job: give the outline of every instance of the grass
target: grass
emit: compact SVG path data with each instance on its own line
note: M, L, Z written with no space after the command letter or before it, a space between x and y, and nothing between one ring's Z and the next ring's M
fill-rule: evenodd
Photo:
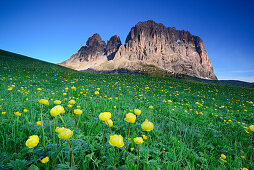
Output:
M139 169L237 169L245 167L254 170L254 163L250 161L252 147L251 142L251 131L247 128L254 123L253 104L254 89L183 80L184 79L165 78L141 75L111 74L91 74L77 71L27 57L4 51L0 51L0 164L0 169L25 169L31 166L35 166L41 169L52 169L56 161L55 169L70 169L70 151L73 151L75 164L71 169L113 169L115 149L109 143L110 131L103 122L98 119L100 112L111 112L113 121L112 134L122 135L125 145L116 151L117 169L136 169L139 160ZM84 114L78 116L77 123L73 136L70 140L72 145L72 150L66 140L61 140L57 148L58 135L54 132L54 118L50 116L50 110L55 106L53 101L61 100L66 112L62 116L68 128L73 129L75 118L72 111L79 105ZM146 119L154 123L154 128L149 134L149 160L146 164L146 141L139 146L140 154L140 160L138 156L138 148L132 139L136 137L141 137L147 133L141 130L141 125ZM128 144L127 163L124 164L128 123L124 121L125 115L137 108L143 111L137 118L136 123L131 125ZM37 126L36 122L40 120L40 99L49 99L49 106L44 106L43 113L46 149L42 145L42 131L41 126ZM25 144L30 135L38 135L40 139L39 145L30 150ZM77 102L71 109L66 106L72 98ZM50 159L47 164L43 164L39 161L47 155ZM57 127L62 127L61 119L57 116L55 121ZM226 163L220 159L221 153L226 155ZM19 117L14 115L18 111L23 114ZM7 91L11 85L15 85L12 91ZM93 94L100 88L98 97ZM67 95L63 95L66 87L68 87ZM154 106L152 110L147 107ZM73 85L77 90L72 90ZM24 108L29 111L24 113ZM43 89L38 92L38 88ZM245 155L245 159L240 158Z

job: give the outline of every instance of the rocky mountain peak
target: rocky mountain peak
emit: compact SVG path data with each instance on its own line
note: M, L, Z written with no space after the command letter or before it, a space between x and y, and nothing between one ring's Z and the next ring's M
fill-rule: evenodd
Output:
M108 60L113 60L114 56L116 52L119 48L121 45L121 41L119 36L115 35L111 37L109 41L107 41L106 52L106 53Z
M154 67L172 74L182 74L207 79L217 79L214 72L211 62L208 56L202 40L200 37L192 35L190 32L182 30L178 30L174 27L167 27L160 23L157 23L151 20L139 22L133 27L132 27L126 39L125 44L121 45L121 39L116 35L112 36L108 42L107 40L107 45L101 38L99 34L95 34L86 41L86 46L81 47L79 51L70 58L61 64L67 66L80 70L88 69L89 68L97 70L101 70L127 69L133 71L137 70L140 71L144 70L144 66L152 66Z

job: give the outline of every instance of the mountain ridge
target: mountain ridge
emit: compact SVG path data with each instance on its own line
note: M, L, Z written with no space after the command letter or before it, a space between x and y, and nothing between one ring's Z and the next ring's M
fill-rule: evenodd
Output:
M69 59L59 64L73 69L80 70L93 69L99 71L107 71L124 68L133 71L142 71L143 69L142 65L153 65L170 73L177 74L182 74L205 79L217 80L212 64L207 54L205 47L201 38L190 33L190 32L182 30L176 30L175 27L167 27L160 23L157 23L151 20L139 22L132 28L127 36L124 44L122 44L120 38L116 35L112 36L106 44L101 38L98 33L95 34L87 40L86 45L81 47L80 50Z

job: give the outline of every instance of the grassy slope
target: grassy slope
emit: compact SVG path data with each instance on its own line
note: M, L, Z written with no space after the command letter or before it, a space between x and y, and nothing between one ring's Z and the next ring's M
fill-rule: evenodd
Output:
M36 158L40 159L46 156L50 156L49 166L52 167L55 157L57 136L54 136L52 127L54 120L48 113L54 105L52 100L61 100L67 112L63 116L69 128L73 126L75 120L72 116L73 109L66 107L69 98L73 97L84 112L80 117L72 141L75 157L75 161L79 168L112 168L113 155L113 149L108 143L110 132L106 129L106 138L102 139L105 125L98 118L99 113L106 111L111 112L114 123L112 129L113 133L122 135L126 144L127 123L123 121L126 113L135 108L142 109L142 114L137 119L137 123L131 125L131 138L145 134L139 126L146 118L155 124L154 130L149 133L150 137L149 167L153 169L156 167L166 169L181 167L191 169L203 168L207 169L228 168L237 169L248 166L248 162L250 155L250 135L243 130L254 122L253 103L254 90L250 88L246 88L212 84L208 84L201 82L191 82L179 79L164 78L119 74L121 75L91 74L74 71L67 68L0 50L0 112L6 112L5 116L0 114L0 158L0 168L13 168L13 166L30 165L34 160L32 152L25 145L28 136L38 134L42 142L41 128L36 125L36 121L40 120L40 107L38 100L42 98L50 99L50 105L44 108L44 116L47 148L45 152L40 144L34 150ZM134 147L134 151L128 153L128 168L136 168L137 152L136 146L131 140L129 148ZM56 167L64 167L69 158L64 151L69 154L67 146L59 154L60 158ZM141 152L141 167L145 166L146 142L140 146ZM123 165L123 152L118 152L118 166ZM12 113L16 111L22 112L23 109L28 109L28 113L24 113L19 118ZM226 155L228 163L223 163L219 158L222 153ZM7 89L12 83L16 86L10 95ZM94 91L100 87L100 97L94 97ZM68 96L63 96L65 87L69 87ZM57 126L61 126L60 118L56 118ZM152 110L147 109L151 104L155 108ZM247 159L241 159L240 155L245 155ZM72 85L76 87L76 91L71 90ZM42 88L41 92L37 92L37 88ZM41 162L36 165L42 167ZM62 147L67 144L63 142ZM125 146L120 149L125 150ZM103 144L100 148L103 139Z

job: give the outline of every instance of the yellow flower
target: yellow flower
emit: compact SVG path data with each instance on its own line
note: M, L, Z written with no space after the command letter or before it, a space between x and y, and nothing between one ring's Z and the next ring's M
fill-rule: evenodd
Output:
M142 136L144 140L147 140L147 136L145 135Z
M107 119L109 120L105 121L106 125L110 127L114 126L113 125L113 121L111 119Z
M11 87L7 89L9 90L7 91L12 91L13 89L13 87Z
M247 157L243 155L242 154L241 158L244 159Z
M128 113L127 115L126 113L126 118L124 120L129 123L135 123L136 119L136 115L135 115L132 113Z
M68 93L63 93L64 96L68 95L66 94Z
M112 135L114 136L110 136L110 140L109 141L110 145L115 146L119 148L124 146L123 137L120 135Z
M111 117L111 113L109 112L102 112L101 114L100 112L99 119L102 121L106 121L110 119Z
M149 109L153 109L153 106L149 106Z
M45 105L49 105L49 104L48 100L42 99L41 100L40 98L39 103Z
M74 109L74 114L79 115L81 115L83 111L79 109Z
M15 115L20 116L21 116L21 113L19 112L14 112Z
M29 136L29 138L26 142L26 144L25 142L26 146L30 148L30 149L36 147L38 145L39 141L39 137L36 135L32 135L34 136Z
M54 104L59 105L62 103L60 100L56 100L55 99Z
M94 93L95 95L99 95L99 91L95 91Z
M71 89L75 91L76 91L76 87L72 86Z
M224 159L226 159L226 156L223 154L221 154L221 158Z
M63 140L66 140L72 137L73 133L74 132L69 129L65 128L63 131L58 134L58 137Z
M80 108L80 106L77 106L77 108Z
M2 115L5 115L6 113L7 112L2 112Z
M43 90L41 88L37 88L38 92L39 91Z
M24 114L25 113L29 111L26 109L23 110Z
M41 121L37 121L36 123L39 127L40 125L41 127L42 123Z
M116 108L116 106L113 106L113 108Z
M75 100L71 100L68 102L70 105L73 105L77 102Z
M50 115L54 117L58 116L58 115L64 111L64 108L60 105L58 105L54 107L50 110Z
M68 92L68 87L67 88L66 86L65 91Z
M134 113L139 116L141 114L141 110L137 109L134 109Z
M41 160L41 163L45 164L46 163L49 161L49 157L48 156L44 158Z
M131 148L131 151L135 150L133 149L135 148Z
M60 133L64 131L66 129L63 127L59 127L61 128L57 127L55 130L56 133Z
M254 131L254 125L250 125L252 126L249 126L249 128L253 133Z
M68 105L67 106L67 107L72 108L74 106L70 104Z
M136 144L142 144L144 142L142 137L137 137L133 139L135 143Z
M149 131L153 130L154 126L155 125L151 122L150 122L146 119L141 125L142 129L145 131Z
M241 168L241 170L248 170L248 168Z
M97 88L98 91L100 91L100 88Z

